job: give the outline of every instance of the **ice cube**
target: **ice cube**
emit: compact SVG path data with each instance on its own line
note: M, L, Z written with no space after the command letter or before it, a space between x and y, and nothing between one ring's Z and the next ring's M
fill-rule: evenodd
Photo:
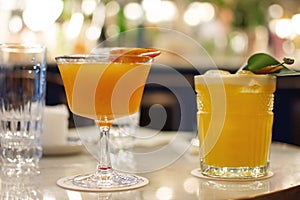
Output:
M230 72L229 72L225 70L210 70L206 71L204 75L209 76L215 76L226 75L230 75Z
M240 70L235 73L237 74L241 74L244 75L242 74L249 75L254 75L254 73L248 70Z
M248 86L254 87L257 86L261 86L261 85L257 80L253 79L252 78L249 82Z
M261 91L261 86L259 85L253 84L255 85L251 85L242 87L241 92L242 93L260 93Z

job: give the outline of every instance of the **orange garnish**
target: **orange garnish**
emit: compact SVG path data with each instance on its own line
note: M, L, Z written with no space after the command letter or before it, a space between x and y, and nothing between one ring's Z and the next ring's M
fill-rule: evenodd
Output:
M279 66L268 66L260 69L254 70L252 71L256 74L268 74L273 73L283 68L283 66L281 65L277 65Z
M110 60L114 62L128 63L145 62L159 55L160 55L161 52L158 50L150 48L124 48L120 49L115 49L110 51Z
M125 55L110 55L110 61L120 63L141 63L146 62L152 59L151 57L145 56L141 56Z

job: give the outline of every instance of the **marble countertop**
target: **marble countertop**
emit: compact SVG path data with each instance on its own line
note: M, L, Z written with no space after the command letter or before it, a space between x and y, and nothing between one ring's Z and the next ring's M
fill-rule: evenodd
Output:
M191 171L199 167L199 159L196 148L190 145L190 139L195 136L187 133L177 134L170 132L161 133L157 132L151 143L147 144L146 140L143 142L134 142L131 150L126 149L118 150L113 149L114 154L119 156L118 161L123 159L122 163L117 163L113 158L113 162L116 168L126 167L126 163L137 168L138 175L145 177L151 182L143 188L128 191L108 193L93 193L72 191L63 189L56 185L56 181L62 177L75 175L94 171L98 161L82 146L80 151L70 151L70 154L45 156L41 159L40 164L41 174L35 177L26 178L14 180L1 177L1 197L12 195L34 196L34 199L42 199L46 200L59 199L114 199L158 200L179 199L191 200L198 199L233 199L248 198L271 199L279 195L284 195L285 199L294 198L300 193L300 147L279 143L273 143L271 149L271 170L274 174L271 178L251 181L223 181L199 178L191 175ZM135 154L142 154L148 159L149 163L158 163L142 171L138 163L140 158L129 154L133 152ZM155 154L151 157L145 149L150 150L156 153L166 148L174 150L169 152L171 158L164 157L168 154L160 153L161 157ZM92 130L81 129L81 133L88 132ZM128 171L135 170L127 168Z

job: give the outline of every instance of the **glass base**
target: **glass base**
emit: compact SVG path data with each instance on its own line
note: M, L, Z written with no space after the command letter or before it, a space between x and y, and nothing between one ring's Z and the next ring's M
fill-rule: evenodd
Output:
M219 178L238 179L257 178L267 176L269 171L269 162L266 166L250 167L218 167L207 165L205 163L201 161L200 166L202 174L211 177Z
M92 174L80 175L76 176L73 180L73 184L84 188L97 188L95 189L107 188L111 189L116 188L128 187L133 186L140 183L140 179L136 176L127 174L119 173L111 169L107 169L109 170L101 170L98 172Z
M3 164L3 166L1 168L1 174L5 176L12 177L32 176L34 176L40 174L40 170L38 165L34 164L31 165L29 164L19 166L14 164Z

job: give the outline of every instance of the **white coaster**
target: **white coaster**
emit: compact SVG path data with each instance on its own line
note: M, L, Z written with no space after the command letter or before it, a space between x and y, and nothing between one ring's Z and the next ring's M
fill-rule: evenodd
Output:
M138 183L134 185L129 186L125 186L112 188L105 188L107 187L99 188L87 188L79 186L73 184L73 178L77 176L78 175L74 176L62 178L57 181L57 185L61 187L62 188L69 190L84 192L113 192L130 190L137 189L146 186L148 183L149 185L149 180L146 178L135 175L131 175L133 176L137 178L138 178Z
M262 177L252 178L223 178L215 177L211 177L204 175L201 173L201 169L199 168L197 168L193 170L192 169L191 174L194 176L200 178L211 180L228 181L248 181L261 180L269 178L273 176L274 174L273 172L269 171L267 175Z

